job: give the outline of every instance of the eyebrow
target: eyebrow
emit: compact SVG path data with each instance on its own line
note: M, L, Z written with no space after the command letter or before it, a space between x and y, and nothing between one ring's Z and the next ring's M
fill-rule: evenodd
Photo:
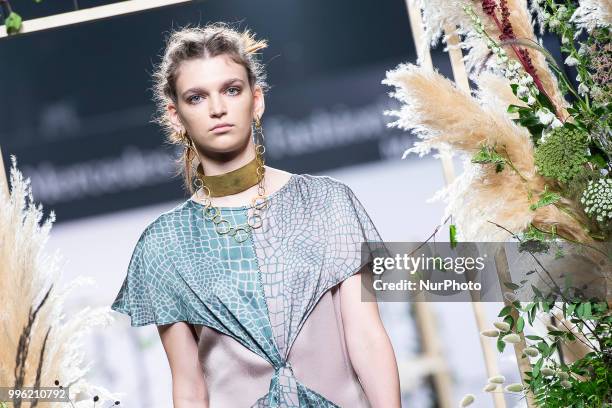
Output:
M239 78L232 78L227 80L221 85L221 89L222 88L226 87L235 82L239 82L244 85L244 81ZM193 92L197 92L206 93L206 90L200 87L195 87L189 89L184 92L183 92L182 96L185 97L188 93Z

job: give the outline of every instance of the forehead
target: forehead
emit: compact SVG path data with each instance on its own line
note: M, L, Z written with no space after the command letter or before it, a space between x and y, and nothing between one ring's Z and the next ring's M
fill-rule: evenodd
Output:
M213 57L192 59L181 62L177 73L176 88L179 93L186 89L195 86L206 88L214 88L222 84L230 78L237 78L241 79L248 84L247 72L245 67L237 63L228 54L223 54Z

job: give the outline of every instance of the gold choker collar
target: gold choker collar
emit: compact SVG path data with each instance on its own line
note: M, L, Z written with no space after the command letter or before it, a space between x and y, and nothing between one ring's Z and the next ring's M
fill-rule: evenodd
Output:
M201 163L198 167L198 176L208 188L210 192L210 197L218 197L236 194L246 190L251 187L259 183L261 179L258 175L257 169L259 165L255 157L252 161L241 167L227 173L209 176L202 175L201 168Z

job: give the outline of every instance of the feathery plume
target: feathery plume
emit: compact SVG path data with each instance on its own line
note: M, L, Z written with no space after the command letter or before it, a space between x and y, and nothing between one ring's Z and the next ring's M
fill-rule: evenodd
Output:
M88 280L76 279L65 289L60 291L51 283L59 281L60 275L58 266L60 258L57 252L51 256L44 251L55 216L51 210L48 218L41 223L43 216L42 206L34 204L29 178L25 180L18 169L15 156L11 156L12 166L10 170L11 193L0 191L0 281L12 283L0 286L0 297L3 306L0 310L0 324L3 334L3 343L0 349L0 384L12 386L33 386L50 387L57 383L69 388L71 401L76 399L78 391L88 392L97 389L83 378L90 366L84 366L83 338L93 327L108 325L112 320L109 307L90 310L86 308L65 322L62 312L64 300L70 291ZM104 397L116 400L115 396L108 393ZM50 403L58 408L61 403Z
M452 213L459 227L458 239L468 240L500 241L508 238L508 234L490 222L494 222L512 231L521 232L532 222L548 230L556 224L557 232L586 241L590 239L576 220L553 206L545 206L533 211L529 209L528 191L538 194L544 191L545 180L536 172L533 156L534 147L528 131L512 122L506 114L481 103L470 95L455 87L453 83L438 73L412 64L402 64L394 70L388 72L383 83L395 87L395 91L389 94L403 102L398 111L386 111L384 115L395 116L397 120L387 125L414 131L420 139L404 154L417 153L422 157L433 149L451 149L465 154L464 172L448 186L437 192L430 201L443 200L447 202L444 220ZM499 172L492 166L474 165L469 159L484 145L503 147L503 154L510 159L525 180L509 169ZM566 200L564 204L572 204Z
M519 46L512 40L519 39L538 44L527 4L525 0L510 0L501 2L498 8L496 1L462 1L422 0L418 2L423 12L423 19L425 31L422 41L418 46L424 48L436 45L441 39L449 47L447 40L450 35L457 35L463 39L457 46L467 51L464 60L473 80L477 78L485 67L491 71L499 73L499 67L493 62L486 40L475 32L472 21L463 10L462 5L467 3L471 5L474 12L482 23L485 31L493 38L500 39L511 57L524 62L533 69L534 75L538 77L544 90L558 110L559 115L564 119L568 117L567 109L568 105L559 89L557 79L549 68L544 54L536 50ZM503 19L498 18L498 12Z
M598 27L608 27L612 26L612 3L607 0L579 0L579 6L569 20L576 23L578 27L584 28L589 32Z

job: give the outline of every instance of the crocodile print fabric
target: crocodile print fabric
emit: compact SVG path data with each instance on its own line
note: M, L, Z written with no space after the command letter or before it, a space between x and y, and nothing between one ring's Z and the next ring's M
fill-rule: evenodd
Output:
M160 325L181 321L190 323L225 339L232 339L269 366L267 394L257 396L247 405L253 407L338 407L331 395L324 396L303 384L293 371L298 371L297 361L291 360L292 347L315 308L323 297L337 292L338 285L368 264L380 236L365 210L349 187L332 177L293 174L283 187L269 196L269 206L263 211L263 227L254 230L246 241L238 243L232 237L216 234L213 223L202 218L203 205L191 199L162 214L145 229L135 246L125 279L111 309L131 316L131 326ZM220 207L223 217L235 225L246 221L248 206L238 207ZM351 374L336 381L359 390L362 406L368 406L351 366ZM331 308L317 313L339 314L339 308ZM235 372L236 385L241 383L241 372ZM207 383L209 395L216 392ZM342 338L342 353L347 352Z

